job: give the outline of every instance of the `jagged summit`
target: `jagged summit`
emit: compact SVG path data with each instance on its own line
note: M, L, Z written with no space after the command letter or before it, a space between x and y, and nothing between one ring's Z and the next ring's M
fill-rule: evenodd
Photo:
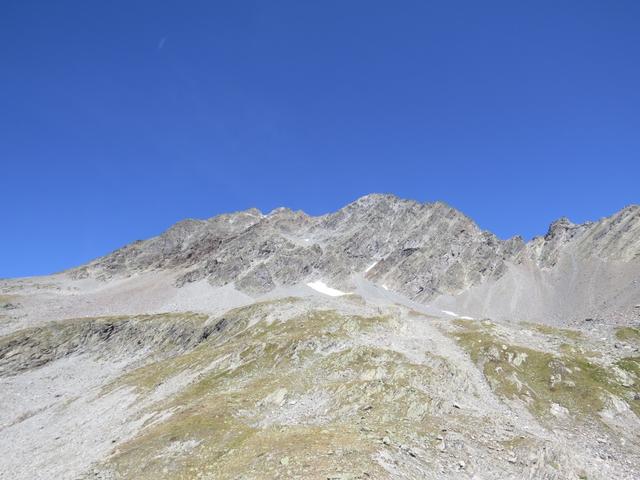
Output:
M469 217L442 202L424 203L403 199L391 194L369 194L332 213L315 216L281 207L265 215L254 209L216 216L206 220L186 220L175 225L159 236L127 246L69 273L75 278L93 277L105 280L164 269L175 274L175 285L180 288L203 280L215 287L231 286L246 295L262 295L279 288L289 288L321 278L345 290L352 290L359 275L413 300L426 302L460 296L466 307L477 314L526 317L560 316L576 317L600 308L608 301L607 289L627 289L622 283L636 270L640 247L640 208L632 205L610 217L583 224L575 224L565 217L553 222L545 235L525 243L519 236L504 241L477 226ZM477 292L512 284L517 285L499 297L475 297ZM614 274L620 263L625 264L623 276ZM554 295L564 295L572 291L573 302ZM524 288L532 290L533 294L516 294ZM531 298L540 304L534 308L530 306ZM609 270L597 280L592 276ZM590 295L597 291L597 305ZM375 268L364 272L375 261Z
M472 256L470 249L478 249L478 243L487 243L495 246L497 255L501 255L501 243L491 235L483 232L468 218L456 210L441 203L422 204L390 195L372 194L359 199L336 212L316 217L281 207L264 216L253 210L217 216L205 221L180 222L159 236L144 242L127 246L74 272L76 276L94 275L103 278L114 275L126 275L148 269L169 268L184 268L179 284L207 278L213 285L223 285L233 281L243 290L253 293L267 291L278 285L291 285L304 280L311 275L321 274L340 283L348 281L350 275L361 271L372 257L384 261L389 273L398 268L415 269L421 268L420 254L409 259L415 252L423 252L431 256ZM429 285L426 276L433 276L429 268L422 277L424 285L419 285L421 278L413 280L416 290L431 295L437 292L436 285ZM487 258L484 270L489 274L497 267L498 259ZM450 264L446 260L432 266L434 270L446 270Z

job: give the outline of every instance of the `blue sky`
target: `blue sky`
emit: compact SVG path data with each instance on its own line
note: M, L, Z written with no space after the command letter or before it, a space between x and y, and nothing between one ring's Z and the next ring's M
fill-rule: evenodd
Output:
M640 199L640 1L441 2L340 1L62 2L5 1L0 8L0 277L45 274L78 265L129 242L155 235L182 218L202 218L255 206L264 211L283 205L317 214L332 211L368 192L387 192L422 201L443 200L501 237L542 235L550 222L564 214L575 221L598 219Z

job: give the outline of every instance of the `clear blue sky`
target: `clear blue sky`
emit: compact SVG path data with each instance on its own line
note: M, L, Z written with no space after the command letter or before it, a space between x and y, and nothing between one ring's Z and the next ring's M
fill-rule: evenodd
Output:
M202 218L255 206L264 211L283 205L317 214L332 211L366 193L387 192L422 201L442 200L459 209L501 237L543 234L552 220L565 214L576 222L599 218L640 200L640 1L385 1L258 2L58 1L4 0L0 8L0 277L43 274L75 266L131 241L152 236L185 217Z

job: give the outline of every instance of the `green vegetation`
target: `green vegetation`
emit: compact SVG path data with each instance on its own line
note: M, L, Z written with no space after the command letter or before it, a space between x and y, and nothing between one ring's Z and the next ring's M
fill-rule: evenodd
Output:
M150 407L148 412L171 411L176 413L161 423L150 422L142 434L123 445L109 463L115 471L128 478L192 478L199 474L212 478L234 478L254 471L257 478L315 478L319 469L325 472L352 472L359 478L366 473L376 478L384 475L369 460L386 431L402 428L427 432L435 431L427 413L430 400L417 386L429 381L431 371L427 366L410 364L401 354L377 347L353 345L349 341L385 325L390 319L386 317L343 316L332 311L316 311L282 321L266 316L269 304L240 308L225 315L229 325L220 338L204 342L187 353L162 360L136 370L118 380L111 388L129 386L145 391L189 374L194 380L171 396ZM191 445L185 455L161 453ZM308 424L305 420L306 411L311 411ZM297 414L295 425L287 423ZM299 402L306 407L296 411Z
M522 324L528 327L532 328L538 332L548 336L560 337L564 337L571 340L577 341L583 338L582 332L576 330L560 328L551 326L544 324L540 324L528 322L522 322Z
M640 379L640 357L626 357L616 362L619 367L635 376L638 382Z
M602 353L594 350L587 349L581 345L562 343L559 347L560 352L567 355L581 355L593 359L602 357Z
M474 320L458 318L451 321L452 324L462 329L469 330L490 330L495 328L495 324L493 322L486 320L478 321L480 320Z
M498 441L504 449L509 451L524 450L531 451L532 443L534 443L533 438L521 436L517 436L507 440Z
M549 416L551 403L559 404L578 417L594 417L605 405L606 395L625 397L630 389L617 383L609 370L590 361L583 355L567 351L562 355L506 344L498 337L489 333L473 330L468 331L456 334L457 341L470 355L474 362L478 364L494 390L507 398L523 400L532 412L541 417ZM631 405L636 413L640 413L638 405Z
M616 336L619 340L631 342L640 343L640 329L631 327L621 327L616 330Z

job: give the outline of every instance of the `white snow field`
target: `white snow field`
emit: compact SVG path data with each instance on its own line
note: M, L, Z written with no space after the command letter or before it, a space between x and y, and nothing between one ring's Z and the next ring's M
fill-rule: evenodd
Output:
M350 294L327 286L323 281L319 280L318 281L312 282L307 283L307 286L323 294L334 297L346 295Z
M373 263L365 269L365 273L366 273L373 269L378 263L377 261Z

